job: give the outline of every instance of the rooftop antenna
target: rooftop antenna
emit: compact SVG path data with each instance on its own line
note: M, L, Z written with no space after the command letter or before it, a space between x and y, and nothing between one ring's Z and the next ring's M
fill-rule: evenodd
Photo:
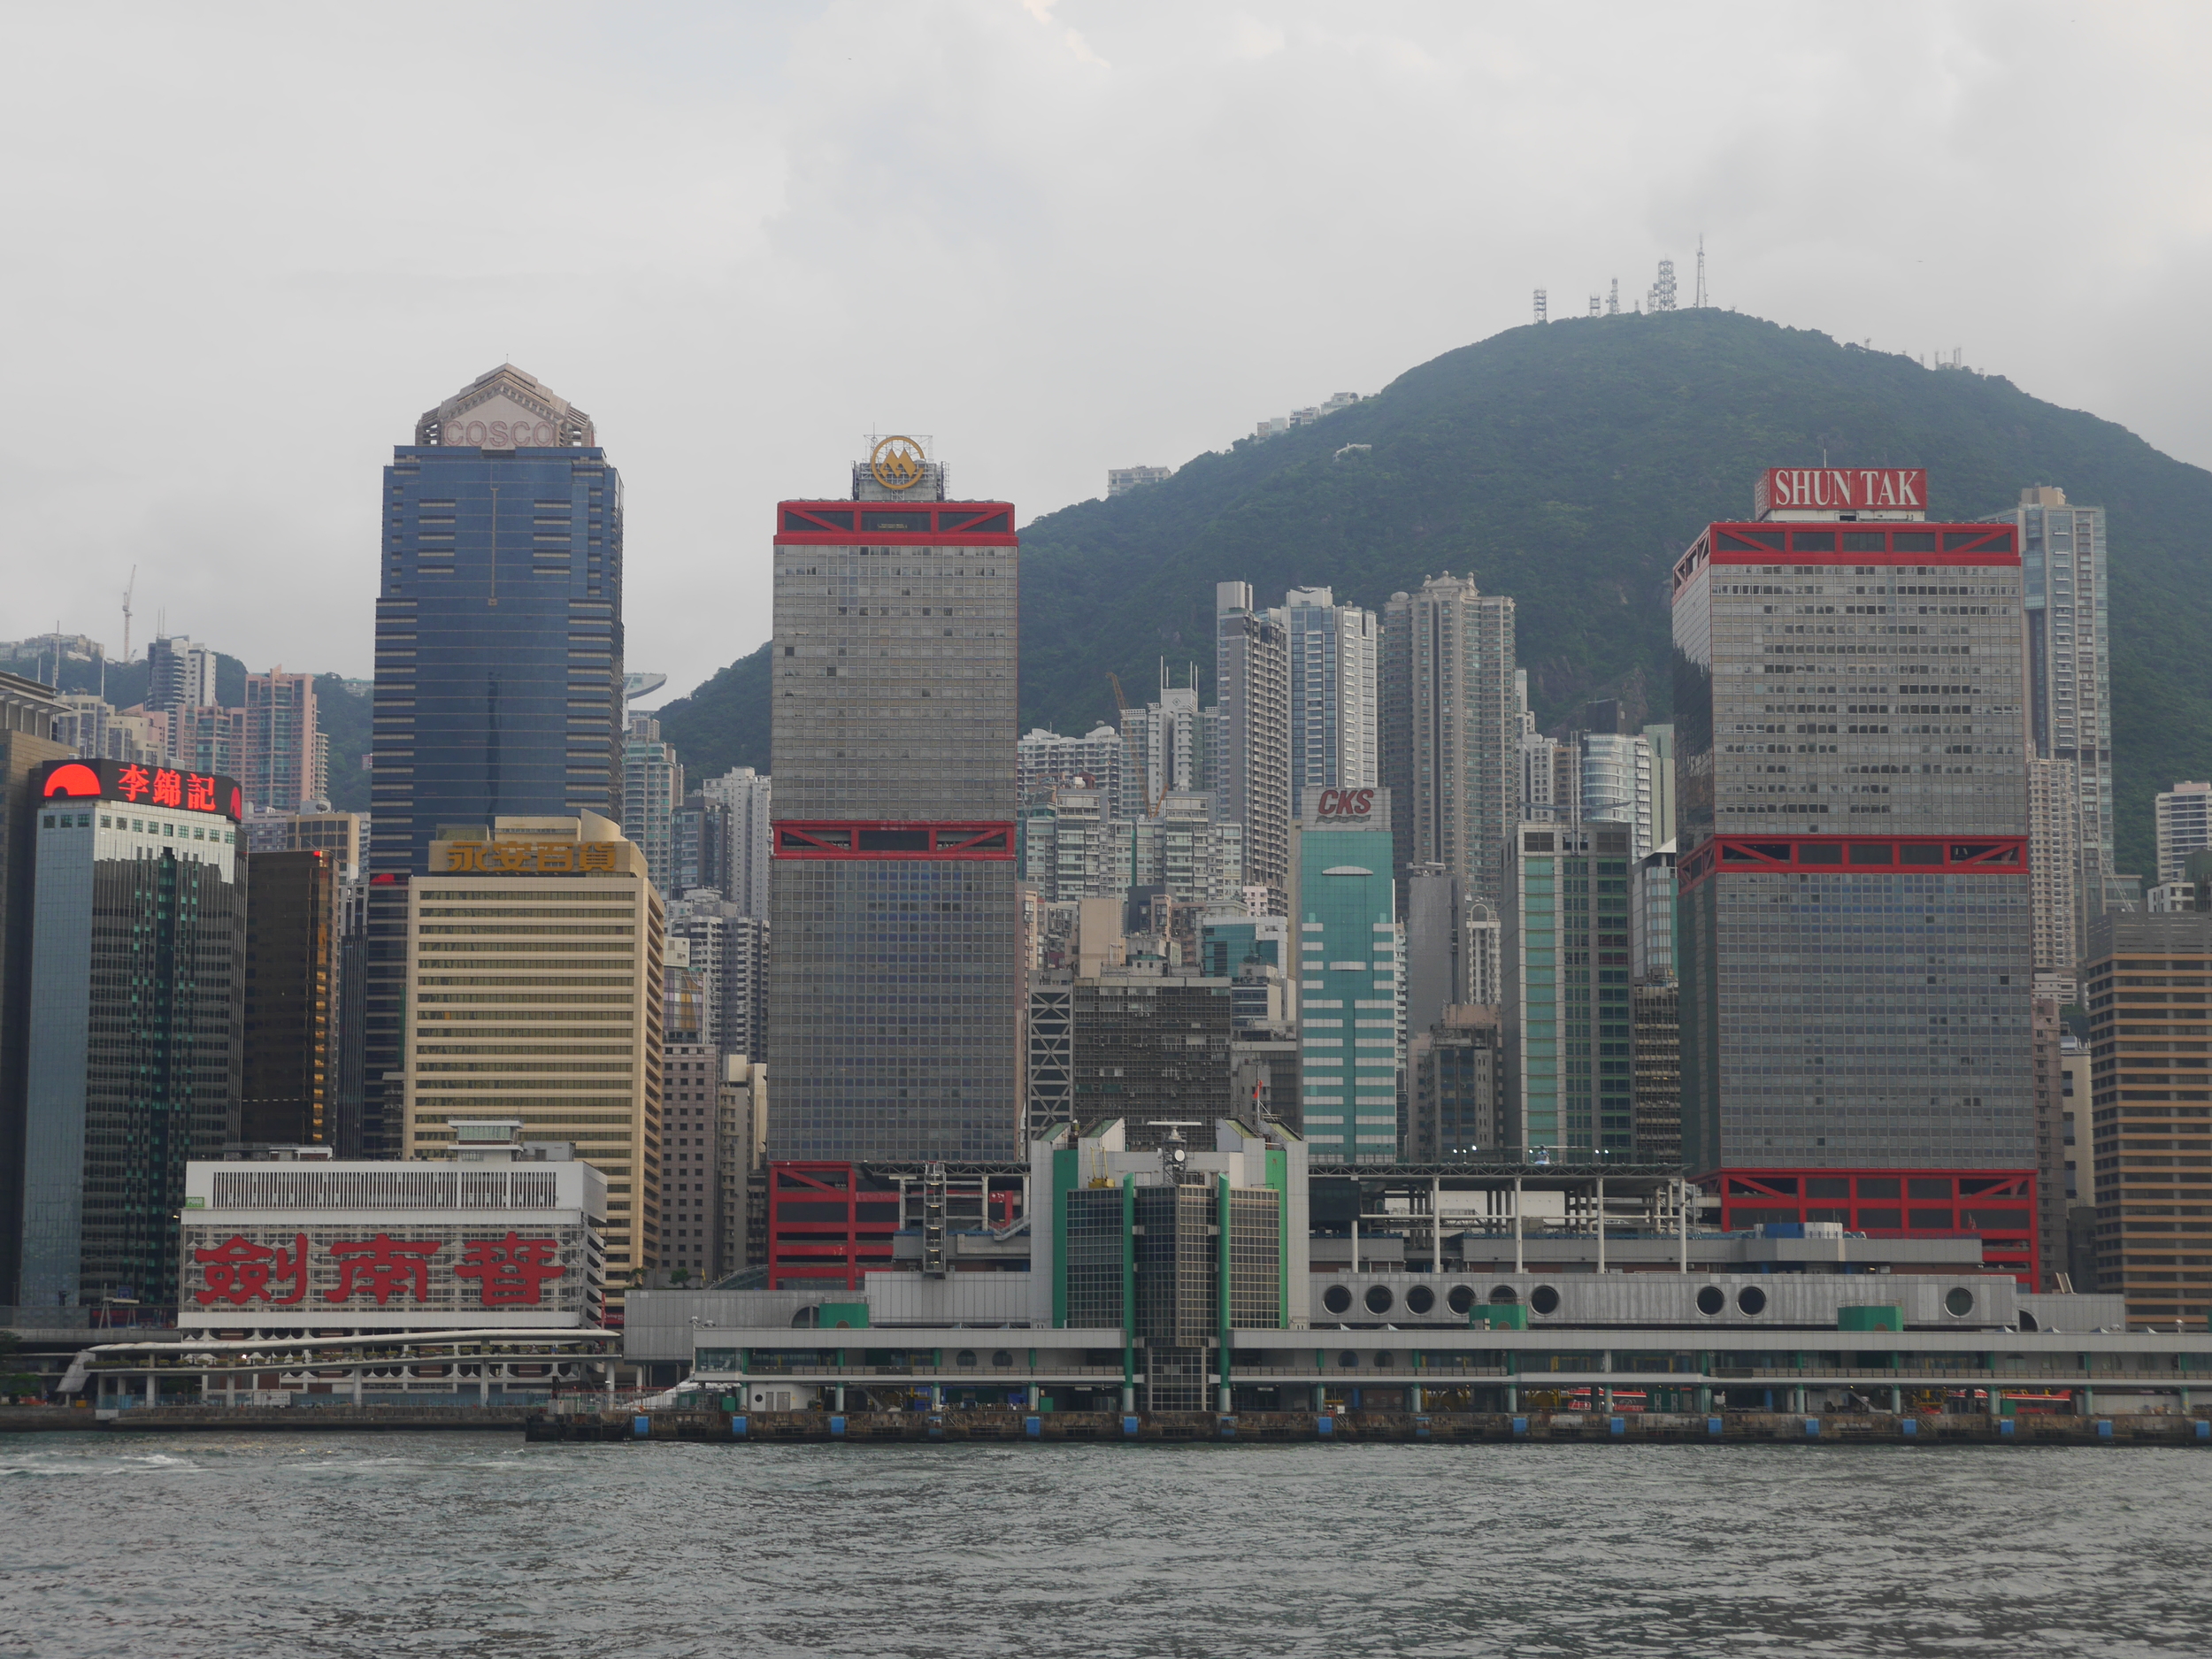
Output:
M1618 280L1617 276L1611 279L1608 300L1607 315L1618 315Z
M1588 307L1588 314L1594 318L1601 315L1601 296L1594 293L1589 296Z
M1539 287L1533 293L1534 322L1540 325L1548 323L1548 289Z
M135 568L134 565L122 600L123 634L123 647L122 660L127 665L131 660L131 631L133 614L133 596L134 589Z
M1694 303L1694 308L1703 308L1709 304L1706 284L1706 267L1702 232L1698 238L1696 271Z

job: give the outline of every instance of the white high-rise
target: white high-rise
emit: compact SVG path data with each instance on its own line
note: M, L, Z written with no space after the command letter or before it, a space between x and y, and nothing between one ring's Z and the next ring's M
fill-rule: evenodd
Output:
M1379 784L1379 629L1375 613L1360 607L1335 603L1332 589L1323 587L1289 589L1282 611L1288 630L1291 788L1295 800L1307 787L1359 787Z
M1255 610L1250 583L1217 583L1216 683L1221 750L1215 777L1217 816L1244 826L1245 883L1269 889L1268 911L1283 914L1290 884L1291 763L1290 746L1288 632L1280 611Z
M699 793L725 808L722 828L723 844L715 868L723 899L739 907L739 914L764 919L769 916L772 847L771 833L772 780L750 767L738 767L718 778L703 780Z
M2193 852L2212 850L2212 782L2183 780L2176 783L2170 790L2160 793L2155 799L2158 882L2163 884L2186 879L2186 860Z

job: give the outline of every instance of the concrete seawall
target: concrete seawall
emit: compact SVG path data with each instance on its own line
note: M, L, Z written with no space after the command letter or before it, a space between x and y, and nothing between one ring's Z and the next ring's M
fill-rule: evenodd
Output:
M1988 1444L2212 1446L2212 1417L2169 1414L2122 1417L1846 1414L1817 1416L1736 1411L1706 1416L1671 1414L1429 1414L1356 1412L1326 1417L1301 1413L1188 1414L1024 1413L987 1409L838 1415L818 1412L756 1413L735 1417L705 1413L612 1413L534 1417L524 1426L531 1441L695 1441L716 1443L1118 1442L1143 1444L1328 1442L1651 1443L1775 1443L1883 1445Z

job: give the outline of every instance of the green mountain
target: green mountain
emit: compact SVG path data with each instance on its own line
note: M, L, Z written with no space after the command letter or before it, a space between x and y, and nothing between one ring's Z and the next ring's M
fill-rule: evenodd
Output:
M2166 457L2116 425L2036 400L2002 378L1945 371L1738 314L1710 310L1571 320L1510 330L1410 370L1375 396L1308 427L1195 457L1165 482L1048 514L1024 528L1023 723L1078 733L1114 714L1109 671L1138 699L1156 684L1159 658L1210 668L1213 584L1240 578L1271 603L1289 586L1330 584L1342 599L1371 606L1447 569L1517 598L1520 655L1542 723L1563 723L1587 698L1619 695L1638 720L1668 717L1668 569L1703 523L1750 513L1754 477L1770 465L1925 465L1933 515L1970 519L2010 506L2029 483L2062 485L2071 500L2108 509L2114 716L2120 867L2147 872L2154 862L2151 795L2177 778L2212 773L2212 473ZM768 664L764 647L663 712L663 727L694 769L767 764Z

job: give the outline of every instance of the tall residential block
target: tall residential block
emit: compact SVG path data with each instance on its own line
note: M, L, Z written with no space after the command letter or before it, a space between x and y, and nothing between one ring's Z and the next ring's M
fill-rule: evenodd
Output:
M1448 1163L1502 1158L1506 1142L1505 1094L1501 1034L1497 1009L1476 1005L1452 1005L1430 1026L1416 1031L1409 1041L1408 1122L1404 1156L1407 1163Z
M656 886L669 898L681 891L672 885L675 870L675 818L684 796L684 773L673 745L662 740L658 722L648 715L632 716L623 747L623 788L621 819L625 836L644 852Z
M335 1019L338 867L327 851L250 852L244 862L247 895L240 1139L249 1143L331 1145Z
M1047 798L1058 787L1095 787L1104 791L1110 802L1120 799L1125 746L1122 733L1112 726L1100 725L1080 738L1068 737L1036 727L1020 739L1017 753L1018 800L1025 804L1037 798ZM1198 787L1195 779L1188 779L1181 787ZM1136 711L1125 711L1125 722Z
M178 1227L188 1161L211 1156L238 1132L245 902L238 784L229 778L105 761L50 761L38 770L19 1303L66 1324L106 1300L171 1307L178 1301Z
M402 1156L401 1051L406 1038L400 990L405 959L407 882L429 870L432 845L443 825L485 826L503 816L620 815L623 664L621 483L585 414L512 365L502 365L424 414L384 473L373 724L373 812L361 1152L370 1157Z
M720 1090L724 1069L718 1050L711 1044L668 1042L664 1051L664 1101L660 1156L662 1172L662 1241L658 1266L688 1284L718 1276L720 1255Z
M1518 817L1521 722L1515 665L1515 606L1512 598L1481 594L1471 578L1431 577L1416 594L1394 593L1384 610L1384 672L1400 708L1394 717L1386 709L1382 738L1383 782L1392 794L1400 864L1440 863L1460 874L1471 896L1495 901L1502 897L1509 838Z
M148 646L148 684L143 703L148 710L160 713L219 703L217 687L218 653L181 636L155 638Z
M2038 976L2062 976L2070 981L2078 970L2084 937L2081 910L2080 817L2075 761L2030 756L2026 766L2029 833L2028 865L2032 890L2032 956Z
M1376 614L1361 607L1338 604L1329 587L1294 588L1286 593L1281 612L1288 633L1290 752L1290 787L1298 800L1306 787L1356 787L1379 785L1379 634Z
M1297 972L1302 1097L1300 1120L1316 1163L1395 1162L1401 1144L1400 1103L1405 1049L1402 945L1393 870L1392 799L1386 789L1308 789L1294 831L1291 908Z
M2184 780L2156 795L2155 805L2158 882L2162 884L2187 880L2187 861L2190 854L2212 849L2212 783Z
M2207 1057L2208 1001L2212 999L2212 916L2178 913L2161 916L2108 914L2089 925L2084 994L2090 1012L2097 1289L2125 1295L2129 1324L2202 1326L2212 1308L2212 1279L2206 1274L2207 1223L2212 1217L2212 1070Z
M1686 1161L1719 1188L1724 1221L1835 1218L1864 1231L1979 1231L1989 1262L2032 1275L2034 1155L2029 1030L2032 962L2020 551L2013 525L1926 522L1924 472L1909 469L1781 470L1760 480L1758 519L1710 525L1673 568L1673 599L1678 780L1683 1133ZM1900 1180L1924 1193L1920 1204L1899 1203Z
M2039 485L2023 489L2018 505L1989 519L2014 527L2021 558L2025 624L2027 741L2037 757L2070 761L2074 765L2078 858L2076 910L2083 926L2121 899L2122 888L2112 879L2116 870L2110 695L2108 565L2105 509L2070 504L2062 488Z
M1249 583L1223 582L1216 589L1216 691L1221 750L1216 773L1216 810L1220 818L1244 826L1245 883L1270 890L1270 909L1279 911L1289 886L1290 826L1292 818L1289 635L1280 612L1256 609Z
M1158 698L1142 706L1120 710L1120 729L1112 752L1102 752L1102 743L1087 754L1067 754L1064 757L1112 762L1103 772L1092 772L1094 787L1104 792L1111 815L1133 822L1155 813L1165 794L1223 788L1220 720L1217 710L1201 710L1194 671L1185 686L1172 685L1169 666L1163 661ZM1063 787L1081 787L1070 773ZM1239 823L1234 814L1223 808L1221 815ZM1102 727L1086 745L1101 739Z
M40 805L39 779L47 763L70 758L73 749L61 735L65 706L50 688L35 681L0 672L0 1299L15 1302L17 1254L20 1243L26 1075L30 1015L29 995Z
M244 745L237 767L249 808L286 814L327 806L327 743L319 730L313 675L286 672L280 665L265 674L248 674L245 684Z
M1597 1153L1626 1154L1634 1146L1633 1041L1631 977L1631 827L1625 824L1523 824L1512 843L1511 882L1502 910L1502 1017L1509 1119L1525 1155L1586 1159Z
M524 1139L566 1141L607 1178L606 1257L610 1286L625 1286L633 1272L659 1266L664 1239L661 1187L672 1165L666 1145L664 1000L664 911L641 852L607 817L585 814L500 817L486 826L450 826L431 845L431 866L401 890L409 902L403 986L410 1015L403 1054L405 1156L440 1158L453 1148L455 1120L496 1117L521 1119Z
M702 795L724 807L723 840L713 880L702 884L714 887L742 914L764 920L769 917L772 839L771 827L772 788L771 777L750 767L737 767L718 778L704 780L698 785Z
M946 499L942 466L904 438L880 440L853 469L851 498L780 503L773 546L773 749L776 773L769 1048L777 1071L767 1142L773 1159L988 1159L1012 1156L1019 1139L1019 933L1014 837L1019 555L1010 503Z

